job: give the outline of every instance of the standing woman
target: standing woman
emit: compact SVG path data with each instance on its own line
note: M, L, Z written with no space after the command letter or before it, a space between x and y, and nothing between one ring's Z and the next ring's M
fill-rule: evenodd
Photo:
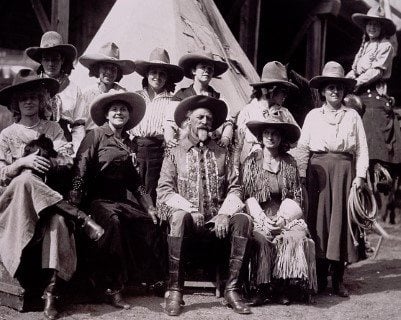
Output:
M374 168L376 163L383 164L389 170L392 177L399 175L401 160L401 139L400 124L393 110L393 100L387 95L387 82L391 76L393 58L396 54L394 47L389 39L395 34L396 28L392 20L385 18L384 11L379 7L369 9L368 14L363 14L357 13L352 15L353 22L363 30L363 36L361 45L359 50L355 57L351 70L346 77L356 80L356 92L360 97L363 103L365 110L362 118L366 133L369 150L370 168L369 167L371 177L374 177Z
M105 230L104 236L95 244L90 254L93 265L93 276L96 284L114 307L127 309L131 306L122 299L122 291L127 281L139 283L145 282L149 284L165 278L165 248L160 230L157 225L153 203L142 184L134 164L132 143L127 131L139 123L145 114L145 102L140 95L130 92L121 92L112 90L107 93L99 95L91 104L91 115L93 120L98 127L90 131L85 137L77 153L73 169L73 189L71 193L71 198L74 203L90 208L94 218ZM139 204L127 199L127 191L131 192L136 198Z
M307 223L316 245L318 287L320 292L326 289L328 268L331 263L332 277L332 287L335 294L344 297L349 295L348 291L343 284L344 267L346 262L351 263L358 261L361 257L358 249L353 242L347 221L347 203L351 185L361 186L365 180L369 161L367 143L363 124L359 115L355 110L344 106L343 101L345 93L353 90L356 80L345 78L342 66L336 62L332 61L325 64L321 77L317 76L310 80L310 86L319 90L323 103L322 107L311 110L306 117L298 144L298 164L301 178L307 177L306 181L309 199L308 204Z
M72 163L62 129L57 123L44 119L44 112L49 98L57 93L59 85L56 80L38 78L32 70L23 69L16 75L13 84L0 91L0 103L6 105L13 112L16 122L3 130L0 135L0 256L3 264L12 277L16 277L25 289L29 289L31 283L45 276L45 290L43 294L45 301L44 315L49 319L55 319L57 315L56 301L59 294L60 279L66 281L72 277L76 267L76 254L74 237L67 226L67 222L64 217L71 218L80 225L85 226L85 230L94 241L102 235L102 229L87 215L64 201L62 195L49 187L42 179L56 165L67 165ZM25 155L24 150L29 143L43 134L50 139L59 155L53 162L37 153ZM35 261L39 261L43 274L38 276L35 272Z
M174 109L176 103L172 102L173 93L175 89L175 84L181 81L183 77L183 71L181 67L171 64L168 53L165 49L155 48L150 54L149 61L140 60L135 62L137 67L136 71L143 77L142 83L143 89L136 92L143 97L146 103L146 110L145 115L141 122L130 131L130 135L133 137L137 150L137 160L141 177L147 193L149 193L154 201L156 200L156 189L163 160L165 143L174 139L174 132L171 126L167 125L168 119L173 119Z
M46 116L49 120L53 120L58 122L62 128L67 141L72 142L74 153L78 150L79 145L85 134L84 126L86 113L84 107L81 103L82 95L80 88L68 79L73 67L73 63L76 58L77 54L76 48L70 44L64 44L63 40L60 34L54 31L48 31L42 35L41 42L39 47L30 47L25 50L26 54L32 59L40 64L37 73L44 78L53 78L57 80L60 86L59 91L50 101L51 108Z
M83 55L79 58L79 62L84 66L89 69L89 77L95 77L99 79L97 83L83 90L82 97L82 103L85 108L87 113L85 127L85 131L93 130L96 126L92 119L91 119L89 107L92 101L100 94L109 92L111 90L126 91L126 89L120 86L118 83L124 75L132 74L135 70L135 63L130 60L124 60L120 59L120 51L118 46L112 42L107 42L101 47L97 53Z

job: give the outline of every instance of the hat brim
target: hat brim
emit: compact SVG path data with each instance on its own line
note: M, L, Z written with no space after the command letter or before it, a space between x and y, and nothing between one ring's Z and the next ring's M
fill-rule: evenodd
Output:
M253 135L259 139L261 139L264 131L268 128L273 128L277 130L281 133L283 139L290 144L296 143L300 137L301 133L299 127L293 124L289 123L261 121L250 121L246 123L246 125Z
M385 30L385 32L387 36L391 36L395 34L396 32L396 27L392 20L382 17L374 17L359 13L356 13L352 15L352 20L358 27L364 31L367 23L369 20L373 20L378 21L381 23Z
M310 87L317 89L319 89L323 86L328 83L340 83L344 85L345 89L349 90L347 91L352 91L354 88L356 84L356 80L348 78L342 77L335 77L321 76L317 76L312 78L309 82Z
M200 108L204 108L210 110L213 116L212 131L216 130L219 127L226 121L228 110L226 103L224 101L213 98L206 96L201 95L197 95L186 98L180 102L176 108L174 115L174 119L177 125L181 127L183 122L187 119L187 112Z
M139 94L131 92L121 92L117 93L105 93L98 96L94 99L90 106L90 111L92 119L96 125L101 126L107 121L106 116L106 109L112 101L122 101L126 103L128 107L129 111L129 119L127 123L124 128L125 130L129 130L136 126L142 119L144 117L146 108L146 104L143 98Z
M58 81L52 78L40 78L38 79L32 80L21 83L15 85L11 85L4 88L0 91L0 104L6 106L10 109L11 101L14 93L29 89L42 87L46 89L51 97L58 93L59 89L59 85Z
M265 80L258 82L249 84L251 85L249 86L256 87L270 87L276 85L281 85L287 87L288 89L295 90L299 90L299 87L293 83L289 81L273 79L263 79Z
M214 70L213 77L217 77L226 72L228 68L228 64L225 62L221 61L217 61L199 54L187 54L180 58L178 65L184 70L184 76L188 78L193 79L194 77L192 70L196 65L197 64L201 62L206 62L211 64L214 66Z
M111 63L117 65L121 70L124 76L133 73L136 69L136 65L133 61L129 60L121 60L110 57L105 55L99 54L86 54L88 55L83 55L79 58L79 62L84 66L89 69L94 65L100 62L109 63Z
M182 68L176 65L166 63L162 63L150 62L141 60L137 60L136 62L135 60L136 68L136 72L142 76L142 77L146 77L149 69L152 68L161 68L165 70L169 78L173 83L177 83L181 81L184 77L184 73Z
M26 54L33 60L41 64L42 58L42 56L44 52L55 51L59 51L63 57L72 63L76 58L77 56L77 52L76 47L70 44L61 44L63 45L58 45L51 47L46 48L36 47L30 47L25 50Z

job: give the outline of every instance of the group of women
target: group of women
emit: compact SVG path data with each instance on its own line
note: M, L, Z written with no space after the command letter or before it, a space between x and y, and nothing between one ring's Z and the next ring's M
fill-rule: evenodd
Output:
M25 286L29 288L32 259L39 260L39 267L47 277L44 293L46 318L55 319L58 314L56 304L59 280L69 280L75 271L77 257L73 231L75 225L82 226L90 239L88 260L92 281L113 306L120 308L130 308L121 295L125 284L132 282L154 283L165 280L167 273L165 236L159 224L155 205L156 189L164 153L177 145L186 131L185 124L179 128L174 123L174 112L177 102L194 95L206 95L219 99L224 99L210 85L212 78L222 75L229 67L225 62L215 60L210 52L189 53L181 57L178 65L171 64L167 50L154 48L148 61L121 60L117 44L107 43L96 53L83 55L78 59L89 71L89 75L98 78L97 84L82 91L68 78L77 54L73 45L64 44L59 34L52 31L44 34L40 46L26 49L28 56L41 64L36 74L29 70L21 70L12 85L0 91L0 102L13 112L15 122L0 133L0 181L2 186L0 202L0 220L1 230L0 257L5 268ZM292 288L301 286L306 292L325 291L327 284L328 268L331 267L333 292L342 297L349 296L343 282L344 264L358 261L363 251L354 245L347 222L347 198L352 184L359 188L365 183L370 160L393 164L401 163L401 136L398 123L394 117L385 84L390 75L394 50L388 38L396 32L393 22L385 18L379 9L373 8L366 15L354 14L353 21L364 30L363 41L350 72L346 75L342 66L336 62L328 62L320 75L309 82L311 88L318 90L323 105L308 112L301 129L284 104L286 98L299 88L288 79L286 67L277 61L266 63L259 82L251 84L253 91L250 103L244 107L236 118L230 116L210 137L233 152L233 163L242 183L248 213L255 219L251 250L251 282L256 289L250 303L260 305L273 298L284 304L290 303ZM25 154L24 147L42 134L52 139L57 156L48 159L37 152ZM117 83L124 76L135 71L143 77L142 90L135 93L127 91ZM355 110L344 105L343 100L347 93L359 93L366 108L363 120ZM175 85L185 76L193 80L192 86L175 92ZM48 178L54 172L65 172L61 186L51 184Z

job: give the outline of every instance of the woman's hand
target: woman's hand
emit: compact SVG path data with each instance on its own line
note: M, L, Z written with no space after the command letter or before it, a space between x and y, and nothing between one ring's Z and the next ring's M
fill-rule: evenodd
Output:
M192 218L194 223L197 228L200 228L204 226L204 217L201 213L197 212L195 213L191 213Z
M60 154L65 154L70 156L74 154L73 144L70 142L68 142L58 147L55 151Z
M227 136L222 136L218 142L217 143L219 146L225 148L229 146L230 142L230 138L226 137Z
M176 139L173 139L166 141L166 145L168 148L172 148L178 146L178 140Z
M157 224L156 209L154 206L150 206L147 210L148 213L152 219L152 220L155 225Z
M39 150L38 150L33 153L27 156L21 158L17 160L18 162L18 166L22 168L26 168L34 170L40 173L47 173L51 167L53 165L52 164L48 159L38 155Z
M361 188L365 183L365 179L360 177L355 177L352 183L352 186L356 186L357 188Z

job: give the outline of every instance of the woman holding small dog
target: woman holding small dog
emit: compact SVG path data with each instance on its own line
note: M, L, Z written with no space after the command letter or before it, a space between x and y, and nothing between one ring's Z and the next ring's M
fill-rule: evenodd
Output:
M45 317L54 320L58 314L56 304L60 280L68 281L72 276L76 267L76 254L74 237L67 225L70 219L84 226L90 238L97 240L104 231L84 213L63 200L62 195L49 187L42 178L56 165L71 165L72 161L66 140L62 130L58 123L44 119L44 112L48 98L57 94L59 85L56 80L50 78L42 79L37 77L32 70L23 69L16 76L12 85L0 90L0 103L8 107L12 111L17 122L4 129L0 134L0 183L3 188L0 197L0 260L12 277L16 277L24 288L29 289L33 281L42 277L36 275L35 261L41 262L37 269L42 269L47 283L43 296L45 300ZM26 146L43 134L49 138L60 155L57 159L51 160L43 153L39 154L39 149L30 155Z
M267 302L271 288L276 291L279 303L288 305L291 301L290 286L299 285L305 289L304 293L308 294L316 289L314 242L308 236L308 229L303 219L303 213L301 208L302 194L296 163L293 157L286 152L287 144L296 143L300 135L300 128L294 123L285 121L281 113L277 112L265 116L264 120L248 121L246 126L263 147L252 152L245 158L242 168L242 181L244 192L244 199L248 198L247 203L248 212L254 219L254 242L252 258L252 277L257 287L256 295L252 301L253 305L259 305Z

